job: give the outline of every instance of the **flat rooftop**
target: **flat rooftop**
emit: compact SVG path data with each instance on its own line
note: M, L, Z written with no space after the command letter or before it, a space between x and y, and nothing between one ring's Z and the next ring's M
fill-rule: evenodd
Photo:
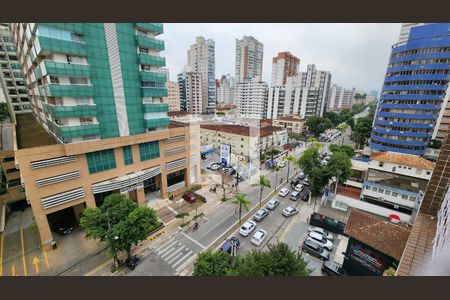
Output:
M57 144L57 140L42 127L31 113L25 114L16 114L17 125L16 129L17 139L17 145L18 149L22 149L29 148L38 147Z

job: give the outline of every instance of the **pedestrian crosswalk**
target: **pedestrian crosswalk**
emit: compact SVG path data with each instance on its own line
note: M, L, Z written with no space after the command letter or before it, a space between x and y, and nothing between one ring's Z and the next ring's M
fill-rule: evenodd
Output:
M196 253L182 242L172 237L162 245L155 249L155 252L159 258L160 258L178 273L185 267L186 263L190 261L194 257Z

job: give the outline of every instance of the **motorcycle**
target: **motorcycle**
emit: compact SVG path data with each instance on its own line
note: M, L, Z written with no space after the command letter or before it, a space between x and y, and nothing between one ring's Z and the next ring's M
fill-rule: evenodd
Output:
M138 263L139 264L142 260L142 258L137 256L135 256L130 259L127 258L126 261L125 260L127 266L132 270L134 270Z

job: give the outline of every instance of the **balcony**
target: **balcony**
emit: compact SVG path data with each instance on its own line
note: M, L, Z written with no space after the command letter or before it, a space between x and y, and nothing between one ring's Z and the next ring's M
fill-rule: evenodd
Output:
M410 137L425 138L431 137L432 132L411 132L406 129L405 131L386 130L386 129L375 127L372 128L373 132L389 135L398 136Z
M144 101L144 109L145 113L152 112L167 112L168 110L168 103L145 103Z
M412 110L434 110L438 111L440 110L440 106L428 104L403 104L385 103L379 103L379 108L399 109Z
M383 87L383 91L416 91L425 90L423 91L432 90L445 90L447 89L447 85L441 85L426 84L422 85L407 85L389 86L385 86Z
M396 118L416 119L433 120L438 118L438 115L436 114L411 114L401 113L383 112L377 112L377 114L376 115L381 117Z
M36 23L39 25L47 26L49 27L56 28L69 31L76 33L80 33L80 34L84 33L83 24L84 23Z
M38 52L38 55L42 55L49 54L53 52L76 55L79 56L87 56L87 52L85 43L73 41L70 41L39 36L38 41L39 47L36 47L36 51Z
M139 35L136 36L137 42L137 44L140 46L153 49L158 50L160 51L165 49L164 45L164 41L152 38Z
M141 81L163 82L165 82L167 81L167 77L166 73L157 72L145 71L140 71L140 77Z
M46 111L53 116L58 118L77 117L92 116L96 116L97 114L96 106L95 104L91 105L82 105L70 106L66 106L50 105L45 103L43 104L44 108L44 111Z
M415 150L408 149L404 148L400 148L385 146L369 141L369 143L368 143L371 148L382 151L387 151L398 152L407 154L418 155L422 155L425 153L425 149Z
M142 87L143 95L145 97L166 97L168 96L168 92L166 88L162 88L146 87Z
M450 75L446 74L425 74L421 75L417 74L418 75L408 75L394 76L386 77L385 82L410 81L413 80L449 80Z
M90 97L94 96L94 90L92 85L81 85L69 84L65 85L57 84L50 84L39 87L41 95L56 97Z
M150 31L157 35L163 33L163 24L161 23L136 23L136 27L141 29Z
M164 57L157 56L144 53L139 53L138 55L139 63L144 65L148 65L162 67L166 66L166 61Z
M404 66L391 67L387 69L386 73L396 72L403 71L419 70L428 69L448 69L448 64L441 63L443 64L420 64Z
M423 129L434 128L434 124L424 124L418 123L398 122L382 120L379 120L375 119L374 123L377 125L382 125L394 127L413 128L419 128Z
M383 95L381 96L381 100L385 100L383 99L390 100L435 100L442 100L444 95L419 95L415 94L407 95L398 95L391 94L387 95Z
M170 123L170 119L168 118L160 118L156 119L144 119L146 128L161 127L167 127Z
M69 126L65 125L65 126L55 124L51 120L47 120L47 124L53 133L61 139L71 138L89 135L95 135L100 134L100 127L99 123L93 123L82 125Z
M378 141L384 143L396 145L405 146L425 147L426 147L428 143L425 141L412 141L400 140L389 138L385 138L378 136L372 134L371 137L372 140Z
M60 62L57 62L46 60L45 59L44 64L46 73L45 74L53 75L74 76L85 77L89 77L90 75L90 69L89 65L77 64L72 64Z

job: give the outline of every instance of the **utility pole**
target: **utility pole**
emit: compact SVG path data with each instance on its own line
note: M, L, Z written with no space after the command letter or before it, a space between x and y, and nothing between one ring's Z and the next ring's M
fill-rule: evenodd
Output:
M236 258L237 252L237 245L235 241L233 240L230 242L232 247L231 252L231 258L232 258L231 262L231 266L234 270Z

